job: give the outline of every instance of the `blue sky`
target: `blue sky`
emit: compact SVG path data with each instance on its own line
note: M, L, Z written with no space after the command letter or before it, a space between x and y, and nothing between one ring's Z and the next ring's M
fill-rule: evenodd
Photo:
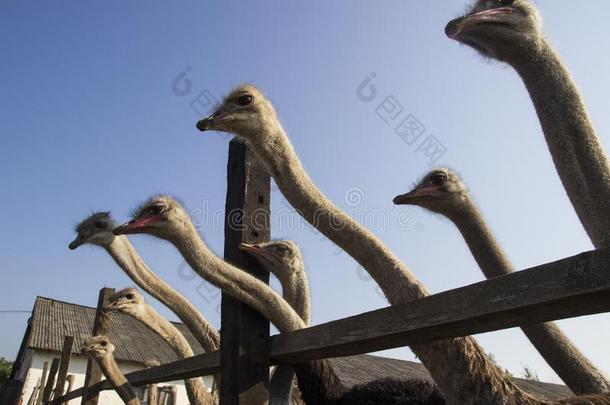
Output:
M444 24L464 9L463 0L442 1L332 2L182 2L178 5L162 1L86 3L71 1L38 3L12 0L0 3L0 77L4 78L0 100L0 164L4 212L0 257L4 285L0 308L4 310L30 310L37 295L94 306L101 286L122 287L132 284L101 249L90 247L71 252L66 245L74 237L73 226L92 210L111 210L120 221L126 219L132 207L156 192L178 195L190 209L202 210L202 234L214 250L222 255L222 228L211 220L225 207L227 139L216 134L201 134L193 127L199 115L190 104L203 93L219 98L236 84L250 81L262 88L275 103L283 123L311 177L332 200L365 223L396 252L435 293L479 281L483 278L458 232L449 221L418 209L395 208L391 198L409 187L431 167L418 145L431 134L447 149L438 162L459 170L516 268L525 268L592 249L557 178L532 106L520 80L510 68L481 60L474 52L445 38ZM590 0L585 7L569 0L539 0L547 33L574 75L605 146L609 145L610 119L606 111L610 64L606 43L610 30L605 21L610 5L600 0ZM273 210L287 216L275 219L274 236L292 238L303 248L312 291L314 324L386 306L374 286L351 259L288 212L279 192L273 193ZM133 237L133 241L152 268L192 299L217 326L219 322L217 292L193 278L171 246L145 237ZM482 335L478 340L507 369L521 375L522 363L531 366L545 380L558 381L518 329ZM610 357L606 343L610 335L609 314L559 322L566 332L604 371L610 371ZM425 134L411 146L393 132L395 121L386 124L376 107L388 96L403 106L399 120L411 114L427 128ZM1 313L0 356L15 358L28 315ZM357 86L373 72L377 98L367 103L357 97ZM412 360L407 348L386 354Z

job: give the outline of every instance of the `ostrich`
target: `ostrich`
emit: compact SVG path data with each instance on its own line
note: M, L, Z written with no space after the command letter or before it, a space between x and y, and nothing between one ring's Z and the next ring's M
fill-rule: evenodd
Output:
M219 258L208 247L202 240L185 209L175 200L167 196L156 196L144 203L132 220L114 229L115 235L144 233L166 240L173 244L191 267L202 277L236 299L257 310L268 319L283 333L307 327L301 318L283 298L269 286L253 276ZM293 365L297 375L300 389L306 404L333 404L343 392L343 386L326 360Z
M610 246L610 167L606 154L589 117L577 87L560 58L542 33L542 22L537 9L530 0L476 1L469 13L448 23L445 31L449 37L475 49L483 55L511 65L521 77L531 97L541 123L545 138L559 176L581 222L595 247L601 248ZM599 385L599 389L609 387Z
M169 344L179 358L184 359L194 356L193 351L183 334L172 324L149 305L146 302L143 296L134 288L126 288L115 293L110 299L104 310L106 312L119 311L139 320ZM207 405L214 405L215 401L211 394L207 391L202 378L185 379L185 385L190 404Z
M487 279L512 273L514 269L470 196L467 188L456 173L446 168L431 170L411 192L394 198L394 204L407 204L420 206L449 218L457 227L466 241L479 266ZM554 322L539 324L530 324L522 326L522 330L543 357L574 393L578 394L597 393L600 387L608 387L605 377L578 349Z
M259 260L266 268L277 276L282 286L283 294L287 301L291 305L307 324L309 324L310 314L310 300L308 283L300 250L294 242L285 240L280 240L256 245L242 244L241 248ZM412 404L441 405L446 403L436 386L426 381L420 380L400 380L387 378L356 386L339 398L338 403L354 405L365 404ZM282 370L278 367L276 374Z
M392 305L400 305L429 295L429 291L418 281L407 266L385 245L375 236L335 206L315 185L304 170L288 137L282 128L273 106L257 88L251 85L244 85L232 90L214 114L196 123L200 131L215 130L234 133L249 142L272 176L285 197L305 219L354 258L376 281ZM518 389L488 357L472 337L447 339L425 344L415 344L410 347L426 367L444 395L454 404L503 404L508 402L527 403L532 397Z
M125 404L130 405L140 405L140 402L135 393L133 388L120 370L114 358L115 347L107 336L99 335L87 338L82 348L82 353L86 354L93 358L99 365L107 379Z
M210 352L218 350L220 346L220 339L218 331L213 326L189 300L159 277L151 270L139 255L127 237L123 236L116 236L111 232L117 225L111 217L109 212L100 212L92 214L76 226L77 237L68 246L73 250L84 244L91 244L103 247L119 266L138 286L172 310L178 317L190 330L206 352Z
M300 250L294 242L286 240L280 240L254 245L242 243L240 248L255 257L263 266L277 277L282 287L282 296L308 326L310 322L310 310L309 287ZM289 404L291 400L293 383L295 374L291 365L278 365L270 381L269 391L270 397L269 405Z

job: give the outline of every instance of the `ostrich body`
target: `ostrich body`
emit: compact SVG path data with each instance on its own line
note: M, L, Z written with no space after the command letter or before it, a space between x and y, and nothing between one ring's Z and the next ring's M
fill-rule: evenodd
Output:
M107 336L100 335L91 337L86 340L82 350L83 353L88 355L96 361L107 379L125 404L130 405L140 405L140 402L135 393L133 388L120 370L114 358L115 347Z
M448 36L460 42L473 47L484 55L509 64L516 70L523 80L535 107L552 157L562 183L581 222L595 247L601 248L610 246L610 164L590 119L578 90L568 70L542 33L542 23L538 11L530 0L508 1L478 1L470 13L449 23L446 30ZM596 388L608 390L608 385L602 384Z
M180 359L185 359L193 356L194 354L192 349L183 335L178 329L149 305L145 301L144 297L134 288L126 288L114 294L104 309L106 312L117 311L124 313L140 321L169 344ZM204 385L203 378L195 378L185 379L185 386L190 403L194 405L214 405L215 401Z
M223 260L214 254L202 240L186 211L176 200L166 196L157 196L146 202L138 211L134 219L114 229L115 234L126 234L145 233L168 241L176 247L190 266L202 277L236 299L255 309L268 319L283 333L301 329L307 326L301 318L283 298L269 286L255 277ZM306 403L311 404L334 404L336 400L343 392L343 386L326 360L293 365L297 375L301 392Z
M406 265L385 245L375 236L335 206L315 185L307 175L277 117L273 106L258 89L251 85L243 85L230 93L216 112L209 117L198 122L197 127L201 130L216 130L233 133L247 140L261 159L285 197L300 214L323 234L352 256L376 281L392 305L400 305L429 295L429 291L417 280ZM531 400L530 396L518 389L488 357L472 337L439 340L432 343L411 345L411 349L423 363L449 402L453 404L504 404L509 402L523 404Z
M108 212L101 212L91 215L76 226L77 238L69 244L70 249L74 249L83 244L91 244L103 247L121 269L141 288L173 311L178 317L190 330L206 352L212 352L218 350L220 346L220 339L218 331L214 327L189 300L159 277L151 270L139 255L129 240L126 236L116 236L111 232L117 225Z
M445 216L455 224L464 238L470 250L486 278L496 277L512 273L514 269L489 227L469 195L468 189L455 172L445 168L430 171L410 193L395 197L395 204L407 204L420 206ZM605 383L605 377L577 348L555 323L549 323L523 325L521 329L547 362L574 393L579 394L591 393L592 389Z

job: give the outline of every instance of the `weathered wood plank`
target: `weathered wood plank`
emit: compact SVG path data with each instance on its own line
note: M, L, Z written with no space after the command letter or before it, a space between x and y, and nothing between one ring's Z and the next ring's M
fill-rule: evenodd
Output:
M371 352L452 337L464 336L514 327L529 323L537 323L610 311L610 249L585 253L523 271L430 296L408 304L374 311L279 336L273 337L272 358L275 362L293 362Z
M75 376L71 374L66 377L66 380L68 384L68 385L66 389L66 392L71 392L74 384ZM62 403L62 405L66 405L67 403L67 401L66 401Z
M214 374L220 372L220 351L210 353L206 353L186 359L164 364L159 366L140 370L127 374L126 376L132 386L141 386L159 382L164 382L181 380L198 376ZM107 381L103 381L89 387L88 391L85 395L83 388L78 389L68 393L60 398L56 398L50 403L53 405L58 405L63 402L83 396L84 393L85 399L96 396L99 391L113 389Z
M71 356L72 351L74 343L74 336L65 336L62 351L58 374L57 377L57 381L54 392L54 397L61 397L64 393L66 379L68 372Z
M225 210L225 234L224 259L247 271L268 284L269 274L252 258L241 251L238 246L243 242L256 244L270 239L270 178L262 164L244 142L237 140L232 140L229 147L227 196ZM240 403L240 395L243 399L253 395L267 396L268 378L268 354L269 321L257 312L227 295L223 293L221 308L221 372L220 405L236 405Z
M37 387L37 393L36 400L34 403L37 405L41 405L42 403L43 389L44 389L45 381L47 380L47 376L49 364L46 360L43 364L43 370L40 382Z
M110 326L110 318L103 310L104 306L108 303L111 296L115 290L111 288L102 288L99 293L95 319L92 331L92 336L107 334ZM90 358L88 358L87 368L84 385L85 390L89 387L101 381L102 377L102 372L97 363ZM87 399L83 396L82 405L97 405L98 401L97 395Z
M48 402L52 393L56 375L59 367L60 359L58 358L53 358L49 372L44 389L42 397L42 402L43 404Z
M323 358L360 354L443 338L463 336L519 326L526 323L536 323L595 314L610 311L610 248L585 253L541 266L430 296L420 300L400 306L381 309L270 338L271 339L271 364L297 362ZM219 371L220 357L218 351L128 374L127 378L135 386L177 380L202 375L209 375ZM70 398L75 398L82 395L82 390L76 390ZM102 389L110 389L109 384L101 384Z

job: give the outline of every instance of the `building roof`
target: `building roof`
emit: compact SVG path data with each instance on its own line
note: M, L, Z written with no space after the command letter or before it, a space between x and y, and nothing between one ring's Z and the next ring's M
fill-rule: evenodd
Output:
M90 336L93 326L96 312L95 308L55 300L43 297L37 297L32 314L31 329L27 340L26 347L40 350L61 352L65 335L74 336L73 355L81 355L80 350L86 338ZM143 364L148 361L156 360L163 364L179 359L167 343L138 320L121 313L116 313L111 316L112 321L108 335L116 348L115 355L116 360ZM184 325L180 323L173 323L184 334L196 354L203 353L203 349Z
M34 306L29 332L26 336L26 347L40 350L61 352L65 335L75 336L73 354L79 355L84 339L90 335L93 327L96 309L95 308L64 302L38 296ZM149 329L141 322L126 315L113 313L109 336L116 347L115 356L117 360L143 364L150 360L156 360L164 364L178 359L167 343ZM378 378L389 377L412 379L417 378L431 380L430 375L422 364L413 362L368 355L353 356L331 359L337 375L348 388L358 384L366 383ZM531 394L549 399L561 398L572 395L570 390L563 385L551 384L519 379L515 379L517 385ZM191 345L196 355L204 352L192 334L183 324L174 322L175 326L183 333Z

